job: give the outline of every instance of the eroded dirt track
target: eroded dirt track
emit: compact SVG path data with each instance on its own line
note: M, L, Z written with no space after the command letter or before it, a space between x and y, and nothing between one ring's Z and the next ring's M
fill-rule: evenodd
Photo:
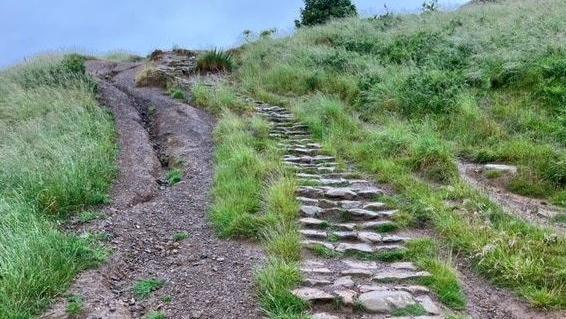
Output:
M100 61L88 62L88 70L99 82L100 101L115 113L120 143L119 176L112 192L113 203L103 210L107 217L77 231L102 232L109 237L113 254L108 263L99 269L83 273L71 287L69 294L82 296L85 300L86 312L83 318L140 318L153 311L162 311L170 318L261 318L253 286L253 271L263 258L259 248L248 243L217 239L207 219L213 175L213 144L212 133L215 122L213 117L198 109L171 99L158 89L135 87L134 79L141 66L129 63L117 64ZM137 281L152 278L164 280L166 284L146 299L135 297L131 289ZM165 174L172 164L181 166L184 172L183 181L175 186L165 185ZM66 302L61 299L43 318L66 318L65 310ZM189 238L179 242L173 240L174 235L180 232L190 233Z

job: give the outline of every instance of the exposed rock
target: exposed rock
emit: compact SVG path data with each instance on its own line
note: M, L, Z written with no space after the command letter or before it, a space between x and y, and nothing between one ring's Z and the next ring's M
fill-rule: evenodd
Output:
M484 168L486 171L498 171L503 173L507 173L516 174L517 172L517 168L516 166L500 164L486 164L485 163Z
M326 196L333 198L347 199L347 200L355 198L357 196L356 192L352 191L351 189L345 188L333 188L331 189L330 189L325 192Z
M342 303L347 306L353 306L354 304L355 298L358 294L354 291L349 289L343 289L341 290L334 291L334 292Z
M391 281L411 279L423 277L431 276L431 274L427 272L423 271L419 272L404 272L400 271L398 272L394 271L391 271L387 272L383 272L376 274L373 278L373 280L380 281Z
M403 270L417 270L417 267L411 262L395 262L390 264L391 267L396 269Z
M367 269L371 270L375 270L378 268L376 262L370 261L364 261L348 260L344 260L343 263L350 268Z
M374 273L370 270L366 269L353 268L349 269L341 271L341 274L344 275L362 277L371 277Z
M429 296L420 296L415 298L418 300L418 301L423 307L428 314L439 315L441 312L439 308L432 300Z
M302 229L298 231L302 234L302 235L306 237L325 238L327 237L327 233L324 231L315 230L307 229Z
M298 221L302 224L308 226L318 226L326 224L327 222L323 220L315 218L302 218Z
M357 232L351 231L336 231L338 232L333 232L332 235L340 239L356 239L357 237Z
M305 283L309 285L309 286L324 285L328 285L333 283L329 280L317 278L306 278L302 281Z
M359 232L358 235L359 240L369 243L374 243L381 242L382 238L382 236L376 233L370 232Z
M404 308L416 304L416 303L411 294L404 291L387 291L377 290L364 293L359 296L358 301L363 308L369 312L382 313L390 313L395 310Z
M304 205L302 207L301 205L300 211L304 216L313 217L319 217L322 213L324 210L321 208L316 206L312 206Z
M336 316L326 313L316 313L311 316L312 319L340 319L340 317Z
M334 296L325 292L322 290L314 288L308 287L302 287L304 288L299 288L292 291L293 294L299 298L305 301L329 301L334 300Z
M387 207L388 206L384 203L378 202L373 202L367 204L362 207L364 209L376 211L378 211Z
M352 276L344 276L337 279L336 279L333 285L335 287L351 288L354 287L355 284L351 277Z
M305 241L301 241L301 245L302 245L307 248L313 248L321 246L331 250L334 250L335 248L333 244L326 242L311 240L303 240Z
M374 249L369 245L365 243L354 244L344 243L340 243L335 247L336 251L341 252L347 252L345 253L351 252L355 252L370 253L374 252Z
M359 201L355 201L343 200L344 201L340 201L340 206L345 209L349 209L360 208L362 207L363 203Z
M327 268L323 267L302 267L300 270L303 272L307 273L322 274L332 274L333 272L333 271Z

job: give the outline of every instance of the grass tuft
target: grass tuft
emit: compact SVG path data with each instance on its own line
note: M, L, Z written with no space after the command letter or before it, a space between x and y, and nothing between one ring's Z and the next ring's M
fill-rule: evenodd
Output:
M197 70L204 73L209 72L227 72L231 71L234 65L232 54L228 52L217 49L213 49L202 53L197 57Z
M154 279L145 279L147 280L143 280L137 281L133 288L133 292L136 297L142 299L148 298L153 292L163 287L165 283L165 281L164 280Z

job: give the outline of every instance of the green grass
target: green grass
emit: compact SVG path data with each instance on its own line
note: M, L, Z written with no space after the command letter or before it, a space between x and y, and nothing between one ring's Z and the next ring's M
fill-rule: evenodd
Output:
M135 284L133 288L133 292L136 297L140 299L145 299L149 297L152 293L159 289L163 287L165 283L163 280L157 279L151 278L153 279L138 280Z
M245 101L237 95L233 88L229 86L225 83L221 83L216 85L208 85L199 82L194 85L192 89L192 94L194 101L197 105L206 109L213 114L219 115L225 111L232 111L238 113L248 112L253 110L253 105Z
M457 174L457 159L465 159L480 163L499 162L517 165L520 170L507 187L515 192L546 199L557 205L565 205L566 165L564 107L566 97L565 76L566 47L561 38L566 7L558 0L518 0L468 6L458 11L384 17L373 19L346 19L311 28L302 28L293 36L280 39L264 39L245 45L238 56L241 63L236 72L239 88L264 101L286 106L296 114L330 153L351 162L380 181L391 183L410 205L406 207L414 224L434 227L454 252L467 258L477 271L498 285L511 288L536 306L548 308L566 308L566 276L562 269L566 259L566 246L563 237L555 238L550 232L506 215L501 209L462 183ZM466 200L471 203L464 211L446 209L444 200ZM446 298L457 300L457 296L448 294ZM443 266L430 263L429 268ZM445 276L438 271L439 279Z
M234 65L233 57L231 53L216 49L214 49L201 53L197 58L197 70L204 73L207 72L226 72L231 71Z
M79 214L79 222L82 223L88 223L97 219L101 217L101 215L102 214L91 211L84 211Z
M427 312L422 305L418 304L414 304L400 309L396 309L392 312L392 316L396 317L409 316L423 316L427 314Z
M167 318L165 314L162 312L152 312L148 314L146 318L149 319L165 319Z
M180 100L185 102L186 98L184 91L180 89L177 88L175 89L170 90L170 96L174 99Z
M190 234L188 232L184 231L180 232L178 232L173 235L173 240L177 242L182 241L190 237Z
M0 72L0 274L0 312L4 318L30 318L44 310L53 298L63 293L78 272L97 265L104 260L105 254L92 239L62 233L55 226L54 219L68 216L89 206L105 203L108 199L107 193L110 185L115 176L116 136L112 116L104 109L99 107L95 99L95 85L84 73L84 59L76 54L63 57L45 57Z
M67 302L66 313L71 317L76 317L80 315L84 312L84 300L79 296L69 296L67 299L68 304Z
M171 186L177 184L182 181L183 176L183 172L181 169L177 168L173 168L168 171L166 177L167 183Z

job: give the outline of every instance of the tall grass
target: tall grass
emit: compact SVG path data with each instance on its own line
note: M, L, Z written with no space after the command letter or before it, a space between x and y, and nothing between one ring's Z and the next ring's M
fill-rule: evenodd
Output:
M462 184L457 176L456 163L457 158L483 162L501 162L519 165L519 173L507 187L514 192L545 198L559 205L565 205L565 156L566 48L564 38L566 7L558 0L519 0L468 6L453 12L434 12L421 15L386 16L373 19L346 19L311 28L302 28L294 36L283 39L262 39L243 48L237 73L241 88L262 99L288 106L308 125L327 150L359 164L362 169L375 174L378 179L392 183L409 201L426 208L426 214L451 247L469 257L479 271L500 285L513 288L535 305L547 308L565 308L566 279L560 265L566 262L564 239L505 215L500 209ZM448 198L474 203L454 212L443 205Z
M107 202L107 190L115 174L115 132L111 115L97 105L95 98L95 85L84 73L83 59L75 54L63 58L55 57L38 59L30 63L9 69L0 74L0 310L3 318L29 318L43 309L55 295L62 293L74 276L80 271L101 261L105 255L88 239L65 234L57 230L51 220L55 217L66 216L86 206Z

